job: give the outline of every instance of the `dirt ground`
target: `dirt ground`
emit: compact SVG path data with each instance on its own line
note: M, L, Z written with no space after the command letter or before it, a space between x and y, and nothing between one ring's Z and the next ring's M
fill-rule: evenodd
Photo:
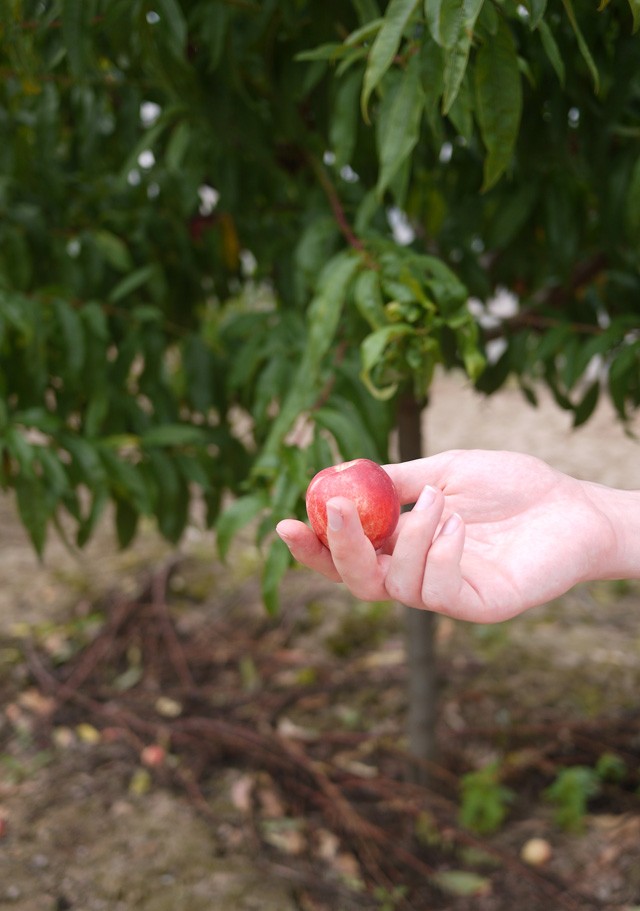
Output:
M108 525L82 554L71 554L52 539L42 566L35 559L7 497L0 506L0 908L22 911L313 911L361 909L431 911L557 911L636 911L640 906L640 624L640 585L592 584L506 624L483 629L446 620L439 623L440 723L442 754L432 788L419 791L404 777L400 755L405 704L402 613L393 605L356 605L342 590L297 570L283 586L283 610L278 618L265 618L257 600L258 553L248 543L238 544L225 567L215 560L213 535L193 526L176 552L146 529L131 550L118 554ZM620 427L605 402L587 425L573 432L570 419L542 391L539 409L530 408L515 389L483 401L453 376L440 376L425 423L428 451L473 447L516 449L541 456L562 470L618 487L640 487L640 444ZM458 824L459 775L498 760L515 799L497 833L475 837ZM541 796L560 768L590 765L603 755L618 762L571 832L559 825L552 804ZM522 847L536 837L550 856L541 867L522 862Z

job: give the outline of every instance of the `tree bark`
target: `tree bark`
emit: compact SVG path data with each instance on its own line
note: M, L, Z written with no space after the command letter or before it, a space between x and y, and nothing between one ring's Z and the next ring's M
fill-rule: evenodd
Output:
M437 617L434 613L406 607L405 614L406 645L408 672L408 706L407 731L410 753L417 761L411 771L412 779L426 785L428 774L428 764L436 759L436 738L435 734L437 701L436 651L435 645ZM425 453L422 426L422 408L411 395L400 400L397 417L398 443L399 458L403 461L421 458Z

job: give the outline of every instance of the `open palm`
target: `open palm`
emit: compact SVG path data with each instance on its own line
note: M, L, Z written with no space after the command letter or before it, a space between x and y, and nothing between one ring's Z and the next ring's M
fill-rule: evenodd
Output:
M345 585L361 600L397 599L410 606L427 608L464 619L485 622L497 622L558 596L580 580L596 577L600 553L610 545L611 530L598 505L598 486L575 479L530 456L517 453L472 450L446 452L429 458L386 466L404 505L416 504L403 514L395 534L383 552L375 552L363 533L353 503L341 497L329 502L334 528L329 530L329 548L324 548L307 525L288 519L277 528L298 561Z

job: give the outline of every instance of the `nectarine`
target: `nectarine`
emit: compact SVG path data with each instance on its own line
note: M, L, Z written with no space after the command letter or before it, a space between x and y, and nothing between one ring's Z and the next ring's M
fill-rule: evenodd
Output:
M381 466L368 459L360 458L323 469L314 476L306 491L306 509L312 528L324 545L328 546L326 502L333 497L342 496L354 501L365 534L376 549L380 548L395 530L400 514L400 504L397 492L391 479Z

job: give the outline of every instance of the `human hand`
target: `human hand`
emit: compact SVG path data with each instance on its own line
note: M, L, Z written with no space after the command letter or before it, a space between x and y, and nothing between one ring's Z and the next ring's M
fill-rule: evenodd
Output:
M354 503L340 496L328 502L329 548L324 547L309 527L293 519L279 522L277 531L298 561L335 581L343 581L353 595L364 601L395 599L410 607L425 608L475 622L498 622L559 596L581 580L606 577L603 567L615 545L615 534L602 506L601 487L581 481L556 470L535 457L517 453L473 450L444 452L429 458L384 466L396 486L402 504L416 504L401 515L397 530L383 549L377 553L363 533Z

